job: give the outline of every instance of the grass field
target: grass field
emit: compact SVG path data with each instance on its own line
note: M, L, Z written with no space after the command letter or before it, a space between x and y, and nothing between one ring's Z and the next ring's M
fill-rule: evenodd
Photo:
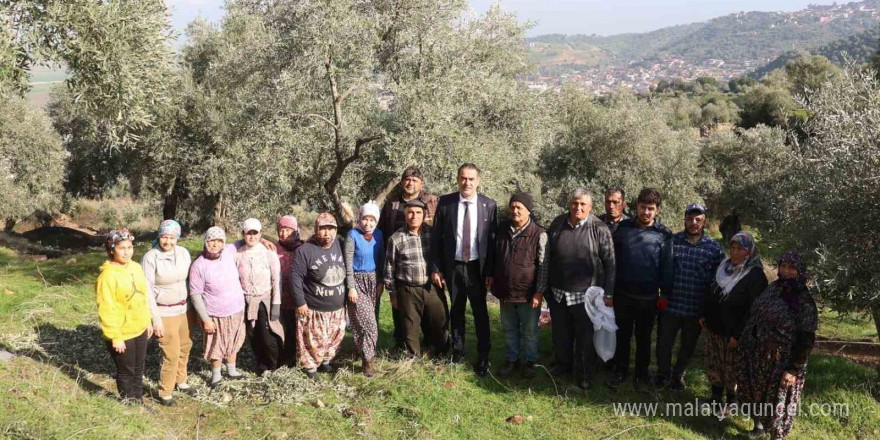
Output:
M709 393L699 350L688 376L689 390L679 395L662 392L636 393L629 382L614 392L604 386L605 374L600 372L591 391L582 394L565 379L551 379L546 373L535 380L476 378L468 366L423 360L410 360L387 354L391 344L391 321L387 299L383 308L380 325L380 347L385 353L373 380L360 376L349 335L339 362L344 368L335 378L324 377L318 384L309 383L303 374L283 368L268 378L257 378L249 373L247 380L227 383L220 390L208 391L206 365L201 359L201 334L196 334L189 382L197 388L198 396L181 398L177 407L164 409L149 399L155 413L121 405L114 398L113 368L96 323L93 284L104 253L99 250L40 263L19 257L8 249L0 248L0 345L18 354L11 362L0 362L0 439L112 439L116 438L187 439L472 438L656 439L741 438L752 423L739 417L722 421L708 417L677 417L616 415L614 402L659 403L663 413L665 402L690 402ZM811 357L803 405L848 404L847 415L801 415L790 439L880 439L880 408L876 372L836 357L815 356ZM872 325L854 318L842 328L833 318L822 321L822 334L859 335ZM497 308L490 308L493 334L493 363L500 366L504 346ZM153 341L148 351L147 372L150 393L154 396L159 362L158 345ZM550 364L549 330L542 330L542 362ZM250 372L252 356L246 347L238 363ZM201 246L198 239L183 242L193 252ZM505 421L516 414L524 419L518 424ZM137 259L147 250L141 243L136 250ZM469 344L473 350L472 325Z

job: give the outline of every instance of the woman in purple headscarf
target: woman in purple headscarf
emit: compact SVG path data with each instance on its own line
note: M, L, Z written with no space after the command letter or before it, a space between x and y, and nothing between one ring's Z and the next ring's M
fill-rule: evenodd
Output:
M750 414L756 423L751 436L763 436L766 429L774 439L784 438L790 433L798 409L805 380L807 361L815 340L818 322L818 314L816 305L807 286L806 268L800 253L788 250L777 262L779 279L773 283L755 300L739 341L738 362L741 409L740 414Z

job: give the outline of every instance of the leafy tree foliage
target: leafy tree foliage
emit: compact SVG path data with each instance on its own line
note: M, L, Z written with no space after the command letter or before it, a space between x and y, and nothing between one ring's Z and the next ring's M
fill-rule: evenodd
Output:
M6 67L3 76L18 80L37 62L54 62L66 66L71 74L67 83L77 103L93 114L96 120L91 136L113 147L124 147L138 140L140 132L150 127L154 120L154 107L161 104L168 95L167 85L171 74L171 48L168 40L172 37L165 4L162 0L129 0L125 1L75 0L64 1L36 0L1 0L0 15L4 17L14 37L9 45L14 49L16 58L14 65Z
M629 194L637 194L641 188L649 186L659 188L664 196L662 210L665 221L675 227L680 227L683 220L682 212L688 203L703 200L697 190L712 185L712 179L699 166L699 149L696 141L689 133L676 131L669 127L663 114L650 104L627 94L614 95L605 105L599 105L586 92L569 89L560 94L557 104L559 131L543 153L541 170L547 192L556 196L560 205L564 204L566 191L575 186L587 186L600 195L606 187L614 185L623 186Z
M880 187L876 171L880 164L880 84L872 71L849 65L835 81L828 83L802 102L812 116L806 127L809 137L794 148L792 176L785 189L784 222L788 233L801 248L808 251L819 290L823 297L842 310L873 308L880 331L880 301L878 296L880 280L876 267L880 250L880 234L874 224L880 213Z
M780 128L761 125L753 128L714 133L707 140L700 153L701 166L706 174L713 175L719 185L706 188L705 194L710 211L718 218L736 209L747 224L758 227L763 231L772 233L778 225L774 222L778 215L778 206L784 203L784 196L778 191L789 170L790 147L786 146L786 133Z
M61 138L53 129L49 120L43 112L31 108L23 99L8 91L0 89L0 177L0 218L5 219L5 227L10 230L17 221L31 214L36 210L52 212L60 208L61 203L63 171L66 154L62 147Z
M189 170L190 200L216 200L215 213L219 218L256 214L272 217L297 202L334 210L341 219L352 219L350 205L384 194L407 164L420 164L429 176L436 176L435 189L445 190L454 186L454 170L462 161L472 161L485 169L484 190L499 195L516 186L537 186L534 172L539 148L546 137L539 97L528 92L514 77L528 66L522 44L524 28L513 17L494 8L482 18L462 20L465 2L457 0L440 1L306 2L287 0L264 2L241 0L228 4L228 16L218 29L200 23L190 27L190 45L183 50L185 66L194 88L192 106L188 111L194 124L205 128L202 148L208 153ZM522 161L514 165L508 161L513 150L521 154Z

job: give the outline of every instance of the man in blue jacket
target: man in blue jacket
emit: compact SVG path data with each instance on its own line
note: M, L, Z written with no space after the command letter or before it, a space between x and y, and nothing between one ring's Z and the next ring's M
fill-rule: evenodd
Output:
M673 287L672 231L657 220L661 205L661 193L655 188L643 188L637 199L637 217L621 221L613 236L617 271L614 304L617 326L617 345L614 360L615 373L609 381L610 386L615 387L625 380L629 370L630 341L634 332L636 341L636 353L634 377L634 385L637 389L649 383L649 369L651 349L651 337L657 312L664 310L667 296Z

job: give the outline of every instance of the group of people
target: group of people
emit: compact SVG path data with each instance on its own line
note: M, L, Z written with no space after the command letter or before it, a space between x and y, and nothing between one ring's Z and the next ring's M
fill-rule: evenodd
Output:
M117 369L117 387L122 398L142 402L145 343L155 333L163 353L159 392L163 405L174 405L173 391L192 392L186 381L191 340L188 316L197 317L204 334L204 358L211 363L211 387L221 383L224 362L228 379L239 377L235 358L247 338L251 341L259 375L285 365L302 368L310 378L335 371L333 362L349 325L365 376L373 376L378 332L377 319L383 290L390 294L396 346L415 355L450 356L453 362L465 362L465 313L470 302L476 339L475 375L489 374L490 334L487 293L498 298L507 348L498 375L507 378L519 370L525 378L537 376L539 315L545 302L552 318L553 376L570 375L581 389L589 389L600 364L593 342L594 325L585 305L596 294L614 313L617 326L615 355L605 366L611 373L606 385L617 388L629 375L631 338L635 337L634 385L684 390L686 370L705 328L705 369L713 394L707 403L727 411L734 406L773 407L773 411L752 411L755 436L770 431L777 439L789 434L796 411L817 326L817 308L807 287L804 263L797 251L788 251L777 261L778 280L769 283L753 236L741 231L729 238L729 255L705 233L706 207L694 202L684 212L685 230L675 234L658 220L662 194L650 187L638 193L633 218L628 217L625 190L612 186L604 194L605 215L593 216L593 193L581 187L569 192L568 211L542 227L534 217L535 201L526 191L511 195L508 218L498 223L496 201L478 193L481 171L469 162L457 169L458 192L437 198L424 190L425 177L415 166L404 170L399 187L380 207L372 201L365 204L344 240L337 239L338 223L331 213L319 213L312 237L303 242L296 218L286 215L277 222L277 244L263 238L260 221L248 218L241 225L242 239L229 244L224 230L215 226L206 231L204 250L193 263L187 250L177 245L182 230L175 220L162 221L154 247L137 263L132 261L134 238L126 229L111 231L106 240L108 258L96 283L100 325ZM651 336L657 323L656 374L650 375ZM681 334L676 363L672 365L673 346Z

